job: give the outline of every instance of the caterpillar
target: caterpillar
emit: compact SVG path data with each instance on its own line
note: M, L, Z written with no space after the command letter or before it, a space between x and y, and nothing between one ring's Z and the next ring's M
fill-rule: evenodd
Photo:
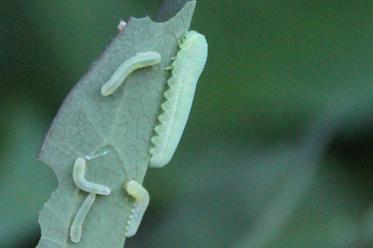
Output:
M127 193L135 199L134 205L131 211L127 225L126 232L126 237L131 237L135 235L139 227L142 220L144 214L149 204L150 199L149 194L145 188L140 184L133 180L132 180L127 183L126 183L124 187Z
M85 179L86 161L85 159L79 157L76 160L73 167L73 180L78 187L80 189L87 192L102 195L108 195L111 193L111 189L109 187L91 182Z
M195 31L189 31L184 37L180 45L180 48L172 65L171 78L167 81L168 88L163 95L165 100L161 106L161 113L158 118L159 125L155 127L153 136L151 139L152 146L150 150L150 159L149 166L153 168L159 168L165 166L171 159L181 138L184 129L189 115L192 103L197 82L206 62L208 49L205 37L201 34Z
M90 192L82 204L74 218L73 222L70 228L70 238L72 242L76 243L80 242L81 238L82 231L82 227L85 219L96 198L96 194Z
M134 71L138 69L159 64L161 61L161 55L156 52L143 52L139 53L125 61L117 68L111 77L101 88L101 95L106 96L113 94L121 85L128 76Z

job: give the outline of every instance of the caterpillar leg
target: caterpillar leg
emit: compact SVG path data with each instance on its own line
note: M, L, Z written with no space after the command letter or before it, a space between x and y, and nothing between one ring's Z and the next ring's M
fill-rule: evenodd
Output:
M91 193L102 195L108 195L111 193L111 189L109 187L91 182L85 179L86 161L85 159L78 157L80 158L77 158L74 164L73 171L73 180L77 186L79 188L84 191Z
M168 66L164 69L167 71L173 70L173 66L171 65L169 66Z
M176 56L172 57L170 59L172 63L164 69L167 71L172 71L174 67L173 68L173 63L176 59Z
M126 237L131 237L135 235L139 227L142 220L144 214L149 204L150 199L148 191L140 184L137 182L133 180L131 180L124 185L124 187L128 195L130 195L134 200L134 204L127 224Z
M82 227L85 219L96 198L96 194L92 193L90 193L86 198L82 204L74 218L73 222L70 228L70 237L72 242L76 243L80 242L82 231Z

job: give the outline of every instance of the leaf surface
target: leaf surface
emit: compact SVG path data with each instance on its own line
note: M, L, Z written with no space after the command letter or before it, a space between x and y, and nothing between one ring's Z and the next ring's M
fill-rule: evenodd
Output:
M189 28L196 1L189 1L176 16L163 23L155 23L148 17L139 19L131 18L124 30L120 32L88 72L78 83L66 98L55 119L46 137L39 158L53 169L58 179L59 186L42 210L39 218L42 234L38 247L122 247L125 242L125 231L132 204L123 187L125 182L132 180L142 183L148 167L150 139L158 116L165 86L170 73L164 69L171 64L171 59L177 52L178 41ZM69 228L76 213L87 195L76 187L72 179L72 168L77 157L84 157L87 161L86 178L91 181L108 186L112 189L111 195L97 197L84 223L81 241L77 244L71 243L69 235ZM138 70L131 74L113 95L104 98L100 93L101 86L107 81L122 62L140 52L153 51L161 54L162 62L156 66Z

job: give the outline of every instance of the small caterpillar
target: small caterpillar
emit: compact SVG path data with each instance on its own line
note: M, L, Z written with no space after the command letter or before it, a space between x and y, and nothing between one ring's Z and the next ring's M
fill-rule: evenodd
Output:
M80 158L77 158L74 164L73 171L73 180L78 187L79 188L84 191L91 193L102 195L108 195L111 193L111 189L109 187L91 182L85 179L86 161L85 159L78 157Z
M138 69L146 67L155 65L161 62L161 55L156 52L142 52L144 53L139 53L125 61L116 69L111 78L103 85L101 89L101 95L106 96L113 94L116 90L132 72Z
M70 237L72 242L76 243L80 242L82 231L82 227L85 219L89 211L95 200L96 196L96 194L92 193L90 193L86 198L82 204L74 218L73 222L70 228Z
M149 204L150 198L148 193L146 189L140 184L133 180L129 181L131 182L126 183L124 187L126 191L130 196L134 198L135 202L130 214L129 219L127 224L126 237L131 237L135 235L139 227L142 220L144 214Z
M161 106L162 113L157 117L160 124L155 127L154 131L155 135L151 139L153 147L149 150L151 155L149 166L155 168L163 167L170 161L177 147L186 124L190 111L197 82L206 62L207 56L207 42L204 36L195 31L190 31L184 36L175 60L172 65L172 75L168 82L168 88L164 95L165 101Z

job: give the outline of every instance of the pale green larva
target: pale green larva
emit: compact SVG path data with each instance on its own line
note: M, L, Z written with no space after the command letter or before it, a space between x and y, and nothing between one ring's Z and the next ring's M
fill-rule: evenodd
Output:
M80 242L81 238L82 231L82 227L85 219L96 198L96 194L92 193L90 193L86 198L82 204L74 218L73 222L70 228L70 238L72 242L76 243Z
M111 189L109 187L91 182L85 179L86 161L85 159L79 157L76 160L73 167L73 180L78 187L80 189L87 192L102 195L108 195L111 193Z
M132 180L127 183L124 185L126 191L130 196L134 198L134 205L131 211L127 225L126 236L127 237L131 237L135 235L139 227L142 220L144 214L149 204L150 199L149 194L145 188L140 184L133 180Z
M189 31L185 36L180 45L180 49L172 65L172 77L167 81L168 88L164 94L165 101L161 106L161 113L158 118L159 124L155 128L154 136L151 140L153 146L150 150L151 156L149 166L156 168L165 166L171 159L176 149L181 137L189 115L192 103L197 82L206 62L207 56L207 41L203 35L195 31Z
M101 89L101 95L106 96L113 94L121 85L130 74L134 71L138 69L159 64L161 61L161 55L156 52L143 52L135 55L122 63L115 71L109 80L103 85Z

